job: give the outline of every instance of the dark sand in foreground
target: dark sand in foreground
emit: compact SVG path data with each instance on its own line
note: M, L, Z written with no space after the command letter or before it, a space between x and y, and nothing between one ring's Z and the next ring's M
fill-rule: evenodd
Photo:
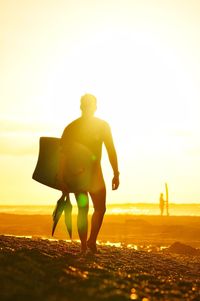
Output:
M157 252L138 251L125 247L119 248L99 245L100 254L93 255L89 253L85 255L80 255L79 250L80 246L78 242L53 241L38 239L34 239L5 236L0 236L0 260L1 264L0 275L1 290L0 291L0 300L5 301L23 301L27 300L50 301L68 301L111 300L115 301L132 300L140 300L144 301L157 300L200 300L200 256L197 250L188 248L182 245L177 246L173 245L171 248ZM181 247L185 254L180 254L180 247Z
M61 239L68 239L63 219L59 223L55 236L58 240L52 241L40 238L51 238L52 216L44 215L35 216L0 214L0 233L14 235L29 235L33 238L24 238L2 235L0 237L0 301L23 301L27 300L50 301L70 301L111 300L115 301L132 300L150 301L155 300L200 300L200 217L179 217L141 216L106 216L98 239L102 242L98 247L101 253L94 255L90 253L83 255L79 254L80 246L79 241L67 242ZM107 241L114 242L121 242L121 248L102 244ZM76 227L76 217L73 217L73 238L77 238ZM163 246L168 247L162 250Z

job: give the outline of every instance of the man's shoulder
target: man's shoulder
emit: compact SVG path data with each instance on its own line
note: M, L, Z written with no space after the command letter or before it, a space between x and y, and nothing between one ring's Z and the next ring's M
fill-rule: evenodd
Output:
M74 126L80 122L80 118L78 118L74 120L69 123L65 128L66 129L74 127Z
M109 126L108 122L104 120L97 117L94 117L95 122L102 125L104 127L109 127Z
M78 129L80 127L84 126L84 124L85 124L96 127L101 128L103 130L109 129L110 127L107 121L106 121L102 119L97 117L93 117L92 119L88 120L86 119L85 121L83 118L79 117L68 124L65 128L65 132L67 132Z

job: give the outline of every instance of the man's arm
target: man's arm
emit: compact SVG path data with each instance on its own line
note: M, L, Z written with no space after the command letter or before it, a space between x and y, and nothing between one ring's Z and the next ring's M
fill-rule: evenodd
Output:
M106 125L104 136L104 143L108 154L109 160L113 170L114 176L112 182L112 189L115 190L118 188L119 184L119 177L118 162L117 155L114 144L111 131L109 125Z

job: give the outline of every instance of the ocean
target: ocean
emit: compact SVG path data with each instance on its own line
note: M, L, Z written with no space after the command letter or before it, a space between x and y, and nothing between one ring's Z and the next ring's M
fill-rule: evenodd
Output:
M106 214L109 215L160 215L159 204L151 203L132 203L126 204L107 204L107 209ZM47 215L52 214L54 207L53 205L44 205L40 206L36 205L0 205L0 213L14 214L33 215ZM200 216L200 203L198 204L169 204L169 216ZM77 208L76 204L73 204L73 213L77 215ZM90 207L89 215L94 211L91 205ZM166 210L164 210L164 215L166 215Z

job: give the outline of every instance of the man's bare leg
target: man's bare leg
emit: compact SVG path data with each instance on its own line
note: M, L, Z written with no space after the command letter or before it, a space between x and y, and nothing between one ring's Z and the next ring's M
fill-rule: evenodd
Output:
M96 243L96 242L103 220L106 209L105 203L106 199L106 190L104 189L101 190L96 193L90 193L93 202L94 208L94 212L92 216L91 225L91 231L90 236L87 243L88 246L93 253L97 252Z
M77 193L75 195L78 206L78 210L77 225L79 236L81 243L81 249L84 253L86 251L87 247L87 242L88 224L88 215L89 205L89 201L87 193Z

